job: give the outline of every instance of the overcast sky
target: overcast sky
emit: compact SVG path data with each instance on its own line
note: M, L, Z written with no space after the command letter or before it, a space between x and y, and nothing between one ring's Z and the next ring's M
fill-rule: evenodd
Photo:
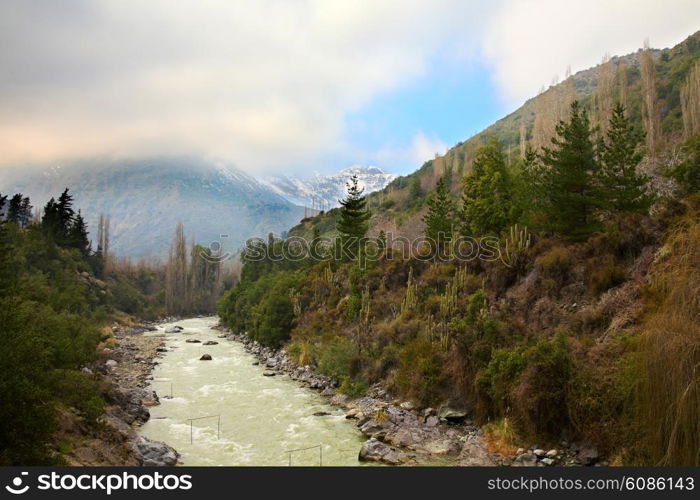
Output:
M221 158L253 173L333 171L354 163L374 164L399 173L410 172L435 154L478 131L522 103L555 75L563 76L568 64L575 71L595 65L606 51L614 55L635 51L648 36L653 47L670 47L700 28L700 2L696 0L641 1L637 0L502 0L483 2L459 0L392 1L158 0L1 0L0 5L0 165L58 161L91 156L193 155Z

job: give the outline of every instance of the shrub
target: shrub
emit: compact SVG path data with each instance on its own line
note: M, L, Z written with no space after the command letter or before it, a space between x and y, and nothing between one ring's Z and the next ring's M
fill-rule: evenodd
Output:
M598 259L594 259L592 263L589 267L588 277L589 281L589 288L591 293L597 296L611 288L620 284L626 279L626 273L624 268L617 263L612 255L606 255Z
M449 380L443 370L445 363L444 353L441 348L422 337L418 337L406 344L399 352L399 365L395 373L394 381L396 388L400 390L401 394L408 398L413 398L423 404L436 403Z
M335 337L331 343L318 348L316 356L318 360L318 371L323 374L339 379L343 380L351 376L353 360L358 356L358 348L354 343L342 337Z
M562 287L566 280L569 271L573 263L573 258L571 254L565 247L559 246L555 246L539 256L535 261L535 268L540 272L540 276L543 286L550 292L556 292Z

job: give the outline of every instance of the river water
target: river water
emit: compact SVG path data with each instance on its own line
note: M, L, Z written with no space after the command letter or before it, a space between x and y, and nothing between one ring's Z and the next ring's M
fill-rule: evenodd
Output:
M184 328L183 333L165 334L168 351L154 370L152 386L161 399L161 404L151 408L151 418L140 430L146 437L172 445L181 455L181 462L186 465L288 465L290 456L287 450L316 447L291 454L292 465L317 466L321 460L323 465L359 465L357 458L363 439L356 427L344 418L342 410L329 406L319 394L298 385L286 375L263 377L264 367L253 365L255 358L236 342L218 338L219 332L210 328L217 323L217 317L182 320L174 323ZM184 341L195 338L202 341L215 340L220 344L209 346ZM149 335L164 335L168 323ZM204 352L213 356L210 362L199 359ZM312 416L319 411L330 412L325 416ZM322 446L322 457L318 446Z

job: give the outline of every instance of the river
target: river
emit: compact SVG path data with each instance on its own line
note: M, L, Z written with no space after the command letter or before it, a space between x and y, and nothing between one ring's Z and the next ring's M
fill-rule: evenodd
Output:
M328 405L320 395L300 386L286 375L263 377L264 367L252 365L257 360L238 343L218 338L219 332L211 328L217 323L217 317L187 319L163 326L149 335L163 335L166 327L176 324L184 328L183 333L165 334L167 351L154 371L152 386L161 399L161 404L151 408L151 418L140 430L146 437L172 445L181 455L182 465L289 465L289 450L316 447L291 454L291 464L306 466L329 465L359 465L357 458L363 439L354 425L346 420L342 411ZM214 340L218 345L204 346L200 343L186 343L187 338L203 341ZM213 356L211 361L199 360L204 352ZM329 412L327 416L314 416L314 412Z

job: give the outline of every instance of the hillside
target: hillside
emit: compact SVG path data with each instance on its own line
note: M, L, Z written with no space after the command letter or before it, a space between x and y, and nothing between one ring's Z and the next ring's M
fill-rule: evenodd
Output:
M669 50L637 53L578 74L536 98L476 136L366 198L350 188L343 207L303 221L289 235L306 237L310 247L302 259L293 250L298 239L260 241L244 251L241 283L229 290L218 304L220 317L234 333L245 333L264 346L283 349L293 361L334 379L345 398L356 398L382 387L400 407L413 409L419 422L436 409L479 424L493 461L504 464L538 463L531 443L577 456L576 462L540 462L563 465L578 464L698 465L700 456L698 355L700 348L698 230L700 218L700 126L687 130L689 108L681 106L681 89L691 89L690 101L700 103L700 87L692 91L688 74L700 75L700 33ZM604 93L596 79L621 61L625 60L627 110L621 105L603 114ZM379 410L363 424L367 436L381 441L386 435L374 429L400 424ZM615 101L624 101L619 86L608 86ZM562 99L573 87L572 103L562 107ZM340 235L324 249L322 237ZM386 445L402 448L402 442L392 441Z
M495 137L503 144L510 159L515 160L520 154L521 130L524 126L526 140L532 141L536 110L550 107L567 92L566 86L570 84L574 89L575 97L592 110L600 66L596 66L576 73L568 80L552 86L527 101L520 107L472 137L455 145L444 154L428 161L412 174L400 177L392 182L383 190L369 197L369 204L373 213L370 234L377 235L380 229L411 237L422 233L422 218L426 194L433 189L438 178L447 172L450 178L453 193L458 193L461 178L471 167L476 150L490 137ZM683 129L680 101L680 88L694 62L700 58L700 32L697 32L673 48L652 51L658 97L658 106L663 132L669 145L679 142ZM616 76L621 62L626 67L628 111L630 118L635 121L641 121L642 107L640 66L639 59L640 52L611 58ZM324 235L333 234L337 212L333 210L322 216L313 218L290 230L290 234L311 237L314 226ZM659 155L649 167L650 174L658 176L665 156ZM615 88L615 95L619 97L619 88ZM619 85L619 75L615 81Z

